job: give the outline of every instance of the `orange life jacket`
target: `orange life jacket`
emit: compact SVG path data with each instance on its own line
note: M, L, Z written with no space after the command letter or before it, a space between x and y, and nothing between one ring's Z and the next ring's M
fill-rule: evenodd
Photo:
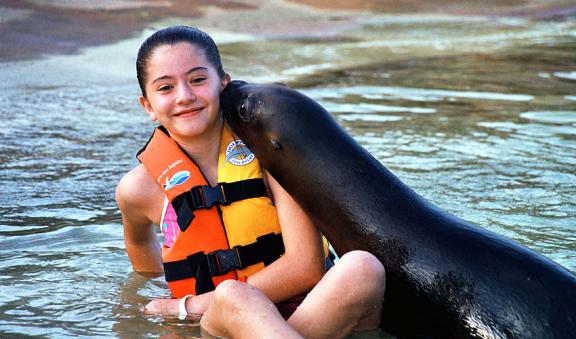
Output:
M228 279L244 278L254 273L281 256L285 252L275 208L268 196L259 162L241 141L236 139L228 127L224 126L220 143L218 166L218 186L211 187L198 167L193 161L168 134L163 127L156 128L148 143L138 154L138 158L153 178L155 178L176 212L179 230L171 247L163 246L163 258L166 280L173 296L179 298L189 294L201 294L212 290L221 282Z

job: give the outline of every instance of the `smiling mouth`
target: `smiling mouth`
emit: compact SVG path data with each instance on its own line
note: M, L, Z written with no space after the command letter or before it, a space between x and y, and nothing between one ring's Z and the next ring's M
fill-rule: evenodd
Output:
M175 117L183 117L192 116L197 114L205 107L197 107L199 108L194 108L178 112L173 115Z

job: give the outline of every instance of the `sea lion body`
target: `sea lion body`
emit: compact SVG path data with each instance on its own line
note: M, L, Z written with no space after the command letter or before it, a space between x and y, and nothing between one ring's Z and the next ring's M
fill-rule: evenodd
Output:
M460 219L432 204L404 184L363 148L337 124L330 114L313 100L283 85L258 85L233 80L221 95L222 108L231 126L256 156L264 167L298 202L328 239L339 255L358 249L369 251L378 257L385 266L387 283L381 327L398 337L470 338L572 338L576 332L576 276L551 260L504 237Z

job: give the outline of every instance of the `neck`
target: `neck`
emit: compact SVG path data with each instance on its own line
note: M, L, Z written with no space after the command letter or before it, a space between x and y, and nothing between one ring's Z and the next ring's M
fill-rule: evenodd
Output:
M206 131L199 136L194 138L189 138L181 140L176 140L182 148L195 162L208 180L211 185L217 184L217 170L220 142L223 125L223 120L219 118L219 122L212 128Z

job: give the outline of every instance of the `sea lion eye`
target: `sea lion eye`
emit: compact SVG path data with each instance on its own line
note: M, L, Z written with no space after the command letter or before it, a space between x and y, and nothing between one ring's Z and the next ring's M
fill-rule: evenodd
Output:
M255 100L253 97L249 96L241 103L238 109L238 113L241 119L246 122L250 122L253 118L253 111L255 107L254 100Z
M277 150L281 150L283 148L281 143L277 140L275 139L271 139L270 141L273 148Z

